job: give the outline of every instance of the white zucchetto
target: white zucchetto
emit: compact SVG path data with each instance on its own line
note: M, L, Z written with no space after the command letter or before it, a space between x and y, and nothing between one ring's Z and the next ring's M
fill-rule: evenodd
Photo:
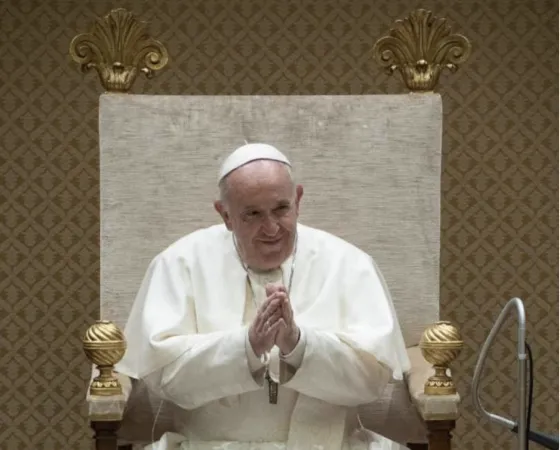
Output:
M291 163L285 155L277 149L269 144L255 143L246 144L238 148L234 151L226 158L221 167L219 172L218 183L227 175L236 169L250 162L258 160L272 160L281 162L291 167Z

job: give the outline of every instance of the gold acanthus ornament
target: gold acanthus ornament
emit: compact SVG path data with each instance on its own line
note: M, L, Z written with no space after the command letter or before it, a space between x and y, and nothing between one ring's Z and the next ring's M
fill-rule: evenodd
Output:
M111 92L125 92L129 91L137 77L139 71L145 74L146 78L151 78L155 72L165 67L168 61L168 53L162 43L154 39L147 34L145 23L137 20L133 14L119 7L102 18L98 18L90 33L85 33L75 36L70 45L70 54L73 60L78 63L84 72L95 69L104 88Z
M387 69L390 75L396 70L400 72L406 85L410 91L418 92L433 91L437 84L442 70L446 68L453 72L457 70L459 65L463 63L469 58L472 48L468 39L463 35L451 33L451 28L446 19L434 17L430 11L420 9L412 12L405 20L397 20L387 36L382 37L374 44L373 51L374 57L379 64Z

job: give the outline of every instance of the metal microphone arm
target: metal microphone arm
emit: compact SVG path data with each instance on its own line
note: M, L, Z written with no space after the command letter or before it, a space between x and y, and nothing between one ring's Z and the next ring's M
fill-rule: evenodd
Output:
M511 430L516 430L518 434L518 450L524 450L526 443L526 426L527 420L526 413L526 375L527 357L525 346L526 319L524 306L522 300L518 298L511 298L501 312L496 322L490 332L482 348L475 368L472 385L472 400L475 407L479 413L487 418L492 422L505 426ZM518 363L518 390L519 396L518 411L518 420L517 424L506 418L490 413L484 409L480 402L478 392L480 377L484 367L484 363L490 346L496 335L503 325L508 312L514 307L517 309L518 327L517 357Z

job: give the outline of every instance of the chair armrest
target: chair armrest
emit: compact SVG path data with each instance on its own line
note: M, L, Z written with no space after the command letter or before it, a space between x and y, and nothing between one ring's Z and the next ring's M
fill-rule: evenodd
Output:
M132 389L132 384L131 379L127 376L119 373L115 373L123 389L123 394L119 395L104 396L96 395L91 395L88 388L86 399L88 406L88 413L90 421L118 421L122 420L125 408ZM95 375L96 369L93 367L90 385Z
M415 405L423 420L428 421L456 420L458 416L458 406L460 402L460 398L459 394L445 395L428 395L424 394L424 385L430 376L434 375L434 369L424 358L419 347L412 347L408 349L408 354L411 364L411 368L407 375L407 384L412 403Z

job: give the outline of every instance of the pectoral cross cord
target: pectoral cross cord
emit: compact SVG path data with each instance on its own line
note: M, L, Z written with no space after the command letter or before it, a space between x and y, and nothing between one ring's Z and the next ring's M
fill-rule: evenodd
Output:
M269 403L272 404L277 404L278 396L278 383L272 379L268 370L266 372L266 378L268 385Z
M269 403L272 404L277 404L278 396L278 383L271 378L268 367L267 367L265 376L268 385ZM251 293L251 297L255 308L257 308L255 292L254 291L249 274L249 269L243 260L234 234L232 232L232 237L234 245L240 261L246 273L248 285ZM294 247L292 256L292 260L287 292L289 297L291 292L293 277L294 276L298 242L298 235L296 232L294 243Z

